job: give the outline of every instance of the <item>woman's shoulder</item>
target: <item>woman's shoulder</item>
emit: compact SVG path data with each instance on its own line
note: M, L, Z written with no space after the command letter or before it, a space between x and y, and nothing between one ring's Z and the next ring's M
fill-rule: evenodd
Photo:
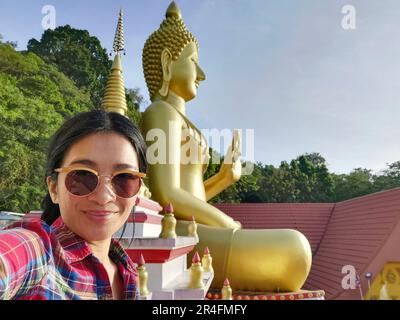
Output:
M14 267L23 268L33 265L31 263L36 263L40 264L49 260L52 252L51 235L50 237L51 229L45 222L38 219L23 219L8 226L4 229L0 231L0 249L3 259L14 261L16 255L18 258L18 263Z
M44 221L38 217L30 218L32 217L25 217L20 220L13 223L4 228L3 230L11 232L12 231L18 231L21 229L31 232L38 233L50 233L50 231L51 227Z
M48 240L51 232L51 227L45 222L39 218L25 218L24 218L9 225L1 231L2 234L18 238L22 241L29 242L43 242L43 240Z

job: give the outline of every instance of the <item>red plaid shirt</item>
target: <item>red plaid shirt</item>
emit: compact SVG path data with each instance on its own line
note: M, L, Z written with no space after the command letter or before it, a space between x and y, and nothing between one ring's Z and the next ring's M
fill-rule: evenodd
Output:
M33 300L86 299L101 300L112 299L112 289L105 268L93 254L85 241L68 229L61 217L50 226L38 219L18 221L0 232L0 299L26 299ZM118 267L124 286L124 299L135 299L139 298L138 289L138 276L136 266L131 260L117 241L112 240L109 255L112 260Z

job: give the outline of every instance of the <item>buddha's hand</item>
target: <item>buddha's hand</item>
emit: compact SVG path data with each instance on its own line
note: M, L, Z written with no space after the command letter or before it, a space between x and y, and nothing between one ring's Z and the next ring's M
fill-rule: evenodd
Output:
M221 175L221 178L231 183L237 182L241 178L242 167L240 159L241 154L240 149L241 151L241 139L239 131L235 130L233 134L233 138L232 143L228 149L220 168L219 175Z

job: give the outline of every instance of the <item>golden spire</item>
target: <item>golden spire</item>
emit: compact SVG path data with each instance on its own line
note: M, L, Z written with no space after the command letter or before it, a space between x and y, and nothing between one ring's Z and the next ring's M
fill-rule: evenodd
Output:
M121 8L119 15L117 27L115 37L113 46L114 52L119 53L117 52L123 51L125 50L124 45L124 40L123 21L123 12Z
M118 23L115 37L113 47L114 51L116 54L107 83L102 102L101 106L108 112L115 112L126 116L127 112L127 106L125 92L125 88L124 81L122 73L122 67L120 51L124 51L124 45L123 22L123 13L121 8L119 15Z

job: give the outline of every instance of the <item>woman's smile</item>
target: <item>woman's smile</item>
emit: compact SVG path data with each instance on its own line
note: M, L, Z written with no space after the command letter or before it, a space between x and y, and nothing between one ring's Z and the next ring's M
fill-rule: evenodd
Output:
M88 218L97 222L105 222L111 219L113 216L119 212L112 211L100 210L87 210L89 211L84 211Z

